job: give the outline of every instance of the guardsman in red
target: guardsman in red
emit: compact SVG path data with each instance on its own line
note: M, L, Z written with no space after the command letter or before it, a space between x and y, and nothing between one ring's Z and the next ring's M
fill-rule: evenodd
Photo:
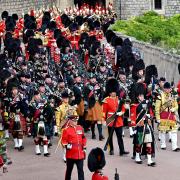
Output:
M116 113L117 118L115 122L115 117L109 124L106 120L108 127L108 132L110 136L112 130L116 132L119 148L119 155L122 156L126 154L129 154L129 152L126 152L124 148L124 144L122 136L123 128L123 117L122 117L126 110L123 102L120 102L119 104L119 99L117 95L119 92L119 84L117 80L113 78L109 80L108 81L106 85L106 95L110 95L104 99L102 107L103 107L103 116L105 120L110 117ZM110 150L109 154L112 155L114 155L113 139L113 135L112 135L109 141ZM111 128L115 127L114 128L114 129Z
M97 148L91 150L91 151L88 156L88 167L91 172L95 172L94 173L92 176L92 180L108 180L108 177L103 174L102 172L102 168L105 166L106 162L104 153L102 149L97 147Z
M86 138L84 134L83 128L79 125L77 125L78 116L76 116L72 115L68 117L69 121L69 125L65 128L63 130L61 138L61 143L66 150L66 163L67 167L66 171L65 180L71 180L71 175L73 168L74 164L76 164L78 172L78 180L84 180L83 162L84 162L86 151Z

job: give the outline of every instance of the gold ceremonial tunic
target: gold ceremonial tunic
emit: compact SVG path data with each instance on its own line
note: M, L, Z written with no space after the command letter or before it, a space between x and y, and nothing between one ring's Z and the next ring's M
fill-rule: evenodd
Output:
M60 132L62 128L62 127L66 122L66 120L67 116L72 115L77 115L77 110L76 112L77 107L76 106L72 106L67 103L62 103L57 109L56 107L55 116L56 120L56 124L58 128L58 132Z
M160 120L159 129L161 131L165 132L169 131L173 131L177 130L177 125L175 113L178 109L178 105L177 100L176 98L173 98L171 93L168 93L162 92L157 98L155 105L155 115L157 120Z

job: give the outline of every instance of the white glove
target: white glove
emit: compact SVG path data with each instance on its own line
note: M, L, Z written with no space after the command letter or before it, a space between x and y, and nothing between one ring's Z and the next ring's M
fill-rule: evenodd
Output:
M160 119L157 119L157 123L160 123Z
M117 112L118 117L119 116L122 116L123 114L123 112Z
M67 144L67 148L68 150L72 149L72 144Z
M171 112L175 112L175 109L173 108L170 109Z
M129 109L130 106L128 105L130 104L126 104L124 105L125 109Z

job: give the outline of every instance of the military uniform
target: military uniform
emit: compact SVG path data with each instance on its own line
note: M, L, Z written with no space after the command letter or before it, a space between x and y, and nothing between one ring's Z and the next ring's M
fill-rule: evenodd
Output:
M63 129L61 138L61 142L64 148L66 148L66 157L67 161L66 164L67 166L65 178L66 180L70 180L71 179L71 175L73 168L74 164L78 165L77 166L78 174L78 179L80 180L84 180L83 162L86 156L85 154L86 148L86 138L84 134L83 128L79 125L72 125L70 122L69 125L65 128ZM72 116L71 115L70 121L74 121L74 117Z
M173 97L171 93L163 92L157 97L157 98L155 106L155 115L157 120L159 124L159 128L158 128L161 133L161 139L160 137L161 143L161 147L162 149L166 149L166 145L165 138L166 132L171 132L172 148L173 151L178 151L179 149L177 145L177 128L178 130L177 124L177 120L175 114L175 113L178 109L178 106L177 99ZM166 88L170 89L170 85L166 82L164 85L164 88Z
M97 123L98 130L99 134L99 140L103 140L104 138L102 134L102 126L103 118L101 102L103 97L103 91L99 84L95 83L89 83L85 86L84 93L84 99L86 115L85 116L85 120L91 122L92 139L94 139L96 138L95 133L95 124Z
M125 107L123 101L120 101L118 97L118 96L111 97L110 94L112 93L116 93L116 95L119 91L119 85L117 80L115 79L111 79L107 81L106 88L106 94L109 94L109 96L104 99L103 102L102 106L103 112L103 116L104 120L106 120L108 127L108 131L110 138L109 142L110 150L110 155L114 155L114 150L113 143L112 139L113 139L113 133L115 130L117 137L119 149L119 155L121 156L125 154L127 154L130 152L126 152L124 148L124 144L122 136L123 130L123 115L125 112ZM115 114L116 114L116 118L115 116L111 121L112 122L107 122L107 119L114 115ZM110 136L111 134L112 136Z

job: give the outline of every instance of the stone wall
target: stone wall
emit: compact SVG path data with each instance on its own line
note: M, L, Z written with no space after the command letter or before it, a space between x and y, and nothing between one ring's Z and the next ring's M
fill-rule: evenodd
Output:
M125 19L131 18L131 17L140 15L147 11L154 10L154 0L113 0L114 6L114 8L118 16L118 18ZM180 13L180 0L162 0L162 6L163 6L161 10L155 10L157 13L162 14L166 16L172 16L172 15Z
M178 13L180 14L180 0L167 0L167 2L165 3L167 3L165 7L165 15L167 16L171 16L175 14L179 14Z
M149 10L151 6L150 1L148 0L121 0L121 18L123 19L127 19L133 16L136 16L141 14L147 11L149 11ZM119 1L120 3L120 0Z
M63 10L68 7L72 7L74 4L74 0L56 0L57 4L57 7L62 10Z
M10 14L15 13L19 14L19 15L23 13L21 12L27 13L29 9L33 9L32 8L36 9L42 7L47 7L48 5L51 6L51 5L53 1L54 0L1 0L0 3L0 13L5 10L9 11ZM55 3L55 0L54 1Z
M148 65L155 64L157 67L159 75L159 77L164 76L166 76L167 80L171 82L174 77L175 84L176 83L180 80L180 76L178 70L178 65L180 62L180 56L171 54L167 52L162 49L140 41L135 40L137 39L132 38L133 46L139 49L143 54L145 64ZM123 38L128 37L120 34L119 34L117 34Z

